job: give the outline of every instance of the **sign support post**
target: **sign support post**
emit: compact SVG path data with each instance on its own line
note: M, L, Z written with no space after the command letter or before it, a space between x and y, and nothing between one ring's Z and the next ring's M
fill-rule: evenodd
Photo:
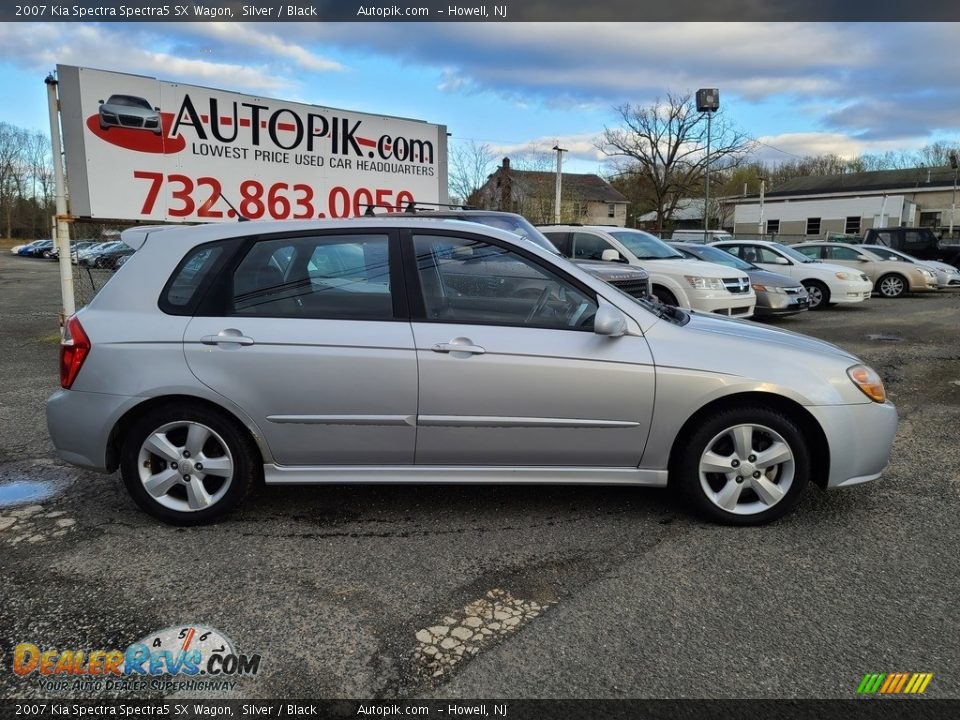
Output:
M45 80L47 88L55 186L56 218L56 231L54 241L59 253L60 282L62 301L62 310L61 325L65 328L65 320L76 312L75 303L70 241L67 208L66 189L61 142L57 88L57 81L51 73Z

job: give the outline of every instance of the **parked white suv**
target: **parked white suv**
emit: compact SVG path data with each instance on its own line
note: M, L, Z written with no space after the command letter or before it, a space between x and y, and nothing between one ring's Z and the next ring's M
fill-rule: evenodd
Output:
M826 263L814 260L787 246L773 241L735 241L714 242L713 245L766 270L783 274L799 281L809 293L810 310L823 310L832 304L845 303L859 303L869 299L873 290L873 284L867 274L845 266Z
M732 234L724 230L711 230L705 231L702 229L680 229L673 232L671 240L675 242L679 242L698 243L702 244L735 239Z
M686 259L682 254L651 234L634 229L606 226L552 225L540 229L555 244L562 254L575 260L598 260L624 262L645 268L650 276L651 294L665 304L725 315L745 318L753 316L756 298L747 274L741 271L707 262Z

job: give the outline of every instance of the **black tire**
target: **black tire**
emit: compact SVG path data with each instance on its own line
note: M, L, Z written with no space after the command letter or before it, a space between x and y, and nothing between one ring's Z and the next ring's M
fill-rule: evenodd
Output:
M654 286L651 291L651 294L659 301L664 304L676 307L679 303L673 293L666 289L660 286Z
M760 406L746 406L719 411L697 423L690 434L681 440L682 455L675 459L675 467L671 467L671 482L698 515L707 520L723 524L741 526L766 524L786 515L797 506L810 479L811 467L809 447L800 428L789 416L780 411ZM790 484L779 500L763 509L765 502L752 486L753 480L749 474L743 481L725 478L719 473L706 473L701 477L701 460L710 445L721 457L726 449L722 447L725 442L737 458L732 445L732 436L724 435L729 429L743 425L758 426L753 435L753 446L758 454L768 447L767 442L774 439L768 430L778 435L790 450L792 467L785 463L770 467L773 477L766 476L766 470L756 470L766 477L765 483L782 491L782 484ZM704 483L716 493L728 483L739 485L738 497L745 502L740 514L721 508L707 493ZM758 509L751 512L751 499ZM731 475L737 472L731 461ZM748 467L744 462L739 468Z
M875 285L875 290L881 297L888 298L899 298L906 294L909 288L908 282L906 278L896 273L889 273L879 278Z
M810 299L809 310L823 310L830 306L830 290L825 284L817 280L805 280L802 284L807 291Z
M225 413L198 404L179 401L150 409L128 428L123 439L120 468L123 481L133 500L147 513L169 524L185 526L206 524L224 515L244 499L253 485L262 475L262 466L259 453L244 427L234 418ZM148 461L142 461L141 451L147 438L166 426L179 423L201 425L212 431L210 440L218 447L221 440L227 451L216 459L226 458L232 462L232 474L227 478L209 475L201 481L205 491L217 499L205 508L193 510L181 510L165 505L148 492L140 475L141 466L147 467L146 462L159 463L159 467L149 469L157 472L168 469L160 455L152 455ZM163 496L168 503L183 504L188 502L187 483L178 479L172 489ZM170 430L168 437L173 445L178 430ZM218 491L226 483L226 488L222 494L217 498ZM204 453L195 453L195 457L206 459ZM204 444L204 451L209 452L211 444ZM178 491L176 485L182 486Z

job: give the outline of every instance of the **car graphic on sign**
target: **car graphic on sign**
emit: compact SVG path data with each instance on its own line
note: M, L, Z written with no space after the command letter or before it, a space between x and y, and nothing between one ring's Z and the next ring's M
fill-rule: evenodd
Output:
M105 131L115 127L146 130L157 134L161 133L160 107L152 107L146 99L136 96L116 94L109 97L106 102L99 100L99 120L100 128Z

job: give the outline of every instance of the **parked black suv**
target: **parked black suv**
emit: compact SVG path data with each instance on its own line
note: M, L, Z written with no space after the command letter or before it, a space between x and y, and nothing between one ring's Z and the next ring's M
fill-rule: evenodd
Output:
M552 242L520 214L498 211L467 209L442 209L438 210L411 208L404 212L429 219L454 219L481 224L509 231L557 255L561 254ZM634 266L592 261L572 260L578 267L635 298L650 299L649 275L644 269Z
M960 269L960 246L943 245L930 228L889 227L885 228L868 229L864 237L860 242L870 245L881 245L904 252L921 260L934 260L948 263Z

